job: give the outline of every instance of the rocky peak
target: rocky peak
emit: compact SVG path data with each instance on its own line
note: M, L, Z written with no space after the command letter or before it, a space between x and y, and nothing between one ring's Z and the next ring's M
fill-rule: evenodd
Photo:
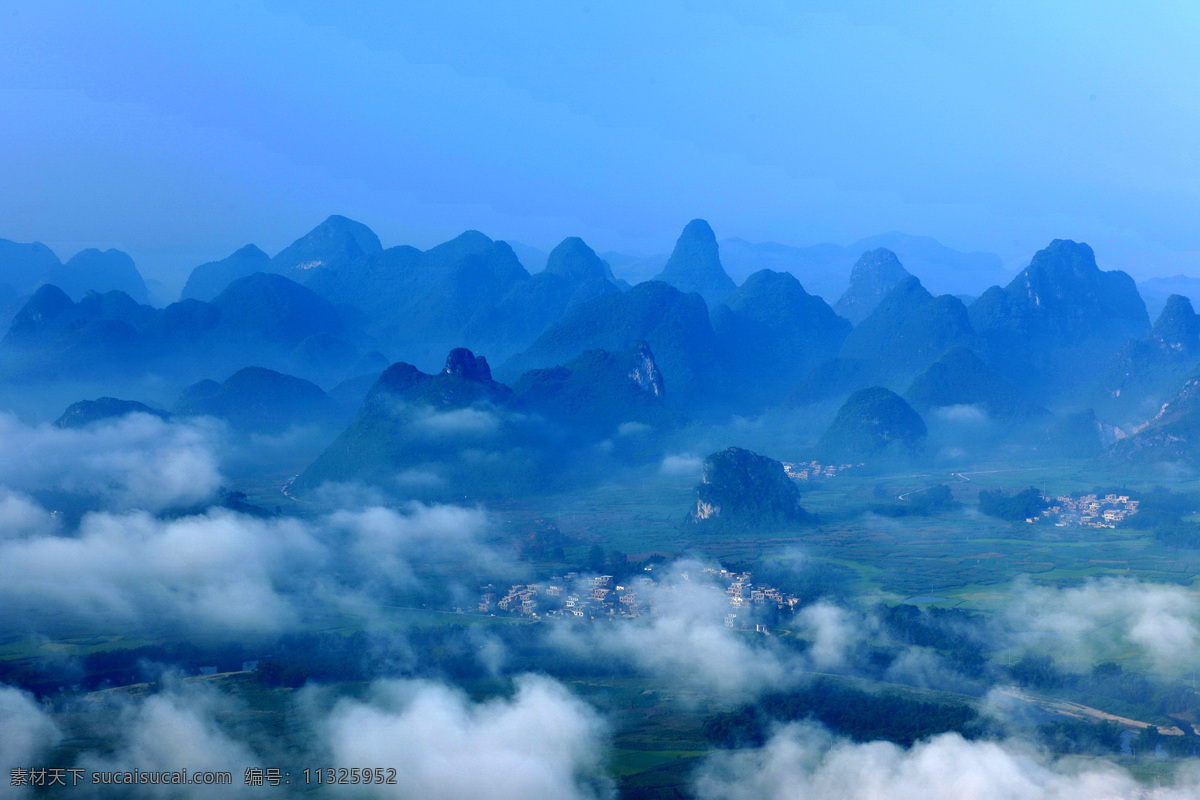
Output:
M1152 327L1151 337L1167 350L1184 354L1190 354L1200 350L1200 317L1195 312L1189 299L1180 295L1171 295L1168 299L1165 307Z
M891 290L911 276L903 267L894 252L883 247L864 252L852 268L849 286L835 306L834 311L856 324L866 318Z
M544 272L561 276L573 282L581 283L588 280L604 279L608 276L605 264L583 240L577 237L568 237L553 249L548 257Z
M657 398L662 398L665 389L662 376L656 364L648 343L643 340L636 343L634 350L634 364L629 376L640 388Z
M448 355L443 374L454 375L470 380L480 382L490 382L492 378L489 365L485 357L481 356L475 356L468 348L455 348Z

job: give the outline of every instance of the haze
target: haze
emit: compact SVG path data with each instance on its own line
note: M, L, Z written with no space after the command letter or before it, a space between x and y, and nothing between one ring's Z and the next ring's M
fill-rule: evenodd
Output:
M1143 277L1198 272L1194 216L1200 196L1200 167L1194 145L1200 108L1192 83L1200 68L1200 11L1192 4L928 4L900 9L878 2L721 4L712 2L504 4L323 3L80 4L0 2L0 149L0 237L48 243L62 259L89 245L128 250L144 273L177 288L189 268L253 241L273 254L330 213L343 213L372 227L387 244L430 246L469 228L548 249L567 235L580 235L601 252L666 253L685 220L704 216L723 236L800 245L826 241L842 244L891 230L933 237L958 250L997 252L1013 270L1055 236L1088 241L1103 265Z

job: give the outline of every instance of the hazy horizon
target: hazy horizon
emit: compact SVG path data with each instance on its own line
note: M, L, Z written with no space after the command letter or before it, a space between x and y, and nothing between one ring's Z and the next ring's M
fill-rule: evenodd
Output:
M0 199L1 238L44 241L64 259L88 246L124 248L152 278L171 278L250 242L275 253L333 212L364 222L388 245L430 246L471 228L545 249L568 235L580 235L597 249L643 254L666 253L688 218L708 218L720 239L842 244L889 231L931 236L957 250L994 252L1015 269L1054 237L1088 241L1102 265L1138 276L1195 274L1199 246L1189 212L1200 199L1200 167L1191 150L1200 104L1188 90L1187 76L1195 73L1200 12L1183 4L1098 11L1077 2L1044 7L889 9L877 3L814 4L805 13L770 2L730 11L705 2L638 8L577 3L501 8L470 2L429 10L368 2L351 15L308 3L212 4L201 10L134 2L100 10L20 0L3 4L0 49L7 117L0 143L10 155L0 172L8 191Z

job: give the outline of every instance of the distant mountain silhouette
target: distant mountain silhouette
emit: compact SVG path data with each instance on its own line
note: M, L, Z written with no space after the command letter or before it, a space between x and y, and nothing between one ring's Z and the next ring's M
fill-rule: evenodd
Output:
M1046 410L1024 398L1016 386L990 368L972 350L959 346L947 351L914 380L904 396L916 411L923 413L935 408L965 405L980 407L991 419L1006 423L1024 422L1047 414Z
M270 271L281 274L301 284L306 284L318 275L333 273L361 264L365 260L379 254L383 249L377 236L367 226L339 215L332 215L315 228L277 254L270 262Z
M685 292L695 292L701 295L708 305L712 306L724 301L737 287L721 265L717 241L709 224L702 219L694 219L686 225L662 271L654 279L669 284Z
M873 385L890 385L901 389L949 348L959 345L970 345L974 339L966 308L958 298L947 295L935 297L925 290L917 278L910 276L895 286L863 321L852 330L843 342L837 358L818 366L797 384L790 397L792 404L804 405L845 396L849 393Z
M834 303L850 286L852 267L864 252L884 248L894 252L909 273L917 275L932 293L977 296L991 285L1004 284L1011 280L1013 274L1004 268L1000 258L994 254L977 252L967 253L951 249L930 238L893 232L859 240L847 246L827 243L798 247L771 242L751 243L741 239L727 239L720 242L723 263L734 280L740 280L759 269L766 268L789 272L797 277L807 289Z
M97 422L120 418L132 413L140 413L166 419L171 415L136 401L123 400L111 397L102 397L95 400L84 400L71 404L54 423L57 428L82 428Z
M1138 290L1147 306L1148 311L1152 317L1156 317L1163 309L1170 295L1181 295L1188 298L1194 304L1200 302L1200 278L1179 274L1174 276L1149 278L1138 283Z
M10 368L24 377L59 378L154 371L164 376L190 376L234 369L252 360L283 368L305 368L323 377L342 374L359 358L354 332L348 331L336 309L324 299L284 277L259 273L233 282L210 303L188 299L159 310L138 303L119 290L100 294L89 292L76 304L59 288L48 284L40 287L15 316L2 345L11 357ZM319 363L321 358L332 358L334 363Z
M850 276L850 285L833 308L837 313L856 324L864 320L879 304L893 288L910 276L892 251L881 248L864 253L855 263Z
M969 307L971 324L982 338L985 358L1014 380L1028 385L1028 391L1051 395L1086 381L1088 377L1099 372L1125 342L1146 336L1150 326L1145 306L1131 277L1120 271L1103 272L1097 267L1091 247L1067 240L1056 240L1035 255L1028 266L1006 288L992 287Z
M175 414L211 416L225 420L237 429L277 433L295 426L332 424L338 418L337 407L319 387L309 381L260 367L246 367L236 372L220 385L208 379L185 389L173 407Z
M584 303L540 335L526 351L506 361L502 370L505 375L518 375L532 369L545 368L567 363L587 350L626 351L643 341L648 343L675 399L685 405L700 398L711 397L719 370L720 353L703 298L695 294L686 294L666 283L652 281L637 285L627 292L605 294Z
M125 293L139 303L148 303L148 290L142 277L129 255L119 250L86 249L78 253L64 264L52 267L45 276L46 282L57 286L74 299L80 299L89 291L104 293L115 290Z
M345 330L339 314L332 304L312 291L278 274L257 273L232 282L210 302L220 313L223 324L245 334L256 335L266 342L287 344L293 346L314 335L323 334L338 335Z
M580 428L598 435L612 435L621 424L634 423L655 426L675 424L679 417L665 404L666 386L649 347L644 341L631 349L616 353L600 350L586 351L564 365L526 372L512 385L520 406L548 417L562 424Z
M464 341L463 331L477 315L501 301L515 285L530 277L506 242L494 241L478 231L467 231L454 239L425 251L405 246L389 248L351 268L322 272L306 284L337 305L357 308L380 347L402 354L414 362L428 363Z
M1191 372L1200 358L1200 320L1187 297L1172 294L1146 338L1129 342L1117 352L1104 375L1096 403L1107 415L1126 421L1145 418L1155 413Z
M809 294L791 274L762 270L752 275L723 303L714 308L711 315L713 327L723 352L725 378L738 387L736 399L739 409L755 411L757 406L777 404L817 364L835 355L852 327L819 297Z
M377 380L349 426L294 483L298 492L309 492L326 483L362 482L393 492L438 498L447 490L491 495L507 485L533 485L541 478L541 435L535 422L513 411L514 395L508 387L493 380L487 360L461 348L451 351L441 372L429 375L404 362L393 364Z
M253 244L248 244L224 259L199 265L192 270L181 293L181 299L212 300L233 281L253 274L270 270L270 257Z
M39 242L25 244L0 239L0 284L9 284L18 296L29 294L55 270L61 266L60 260L47 246Z
M581 305L598 296L619 291L605 263L578 237L570 237L562 242L550 253L544 270L514 284L497 304L480 309L463 328L463 340L476 349L485 350L497 357L506 358L527 347L547 328Z
M1200 377L1191 377L1184 382L1179 390L1159 412L1134 434L1116 442L1108 453L1113 460L1140 463L1164 462L1170 464L1185 465L1193 468L1200 467Z
M706 457L701 482L695 489L695 504L687 517L690 523L706 527L761 529L776 528L810 521L810 516L801 506L800 493L794 482L787 476L780 462L741 448L731 447Z

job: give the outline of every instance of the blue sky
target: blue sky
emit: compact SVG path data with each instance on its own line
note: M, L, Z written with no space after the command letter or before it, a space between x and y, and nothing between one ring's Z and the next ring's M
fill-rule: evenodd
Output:
M370 224L385 243L430 246L467 228L548 248L566 235L580 235L599 250L664 252L688 218L707 217L719 236L800 244L849 241L890 230L933 236L956 248L995 251L1015 267L1055 236L1087 240L1105 265L1144 275L1200 272L1200 6L1191 2L1124 3L630 2L322 2L94 3L0 0L0 238L46 241L64 258L83 246L116 246L130 251L147 274L163 276L229 253L250 240L273 253L333 212Z

